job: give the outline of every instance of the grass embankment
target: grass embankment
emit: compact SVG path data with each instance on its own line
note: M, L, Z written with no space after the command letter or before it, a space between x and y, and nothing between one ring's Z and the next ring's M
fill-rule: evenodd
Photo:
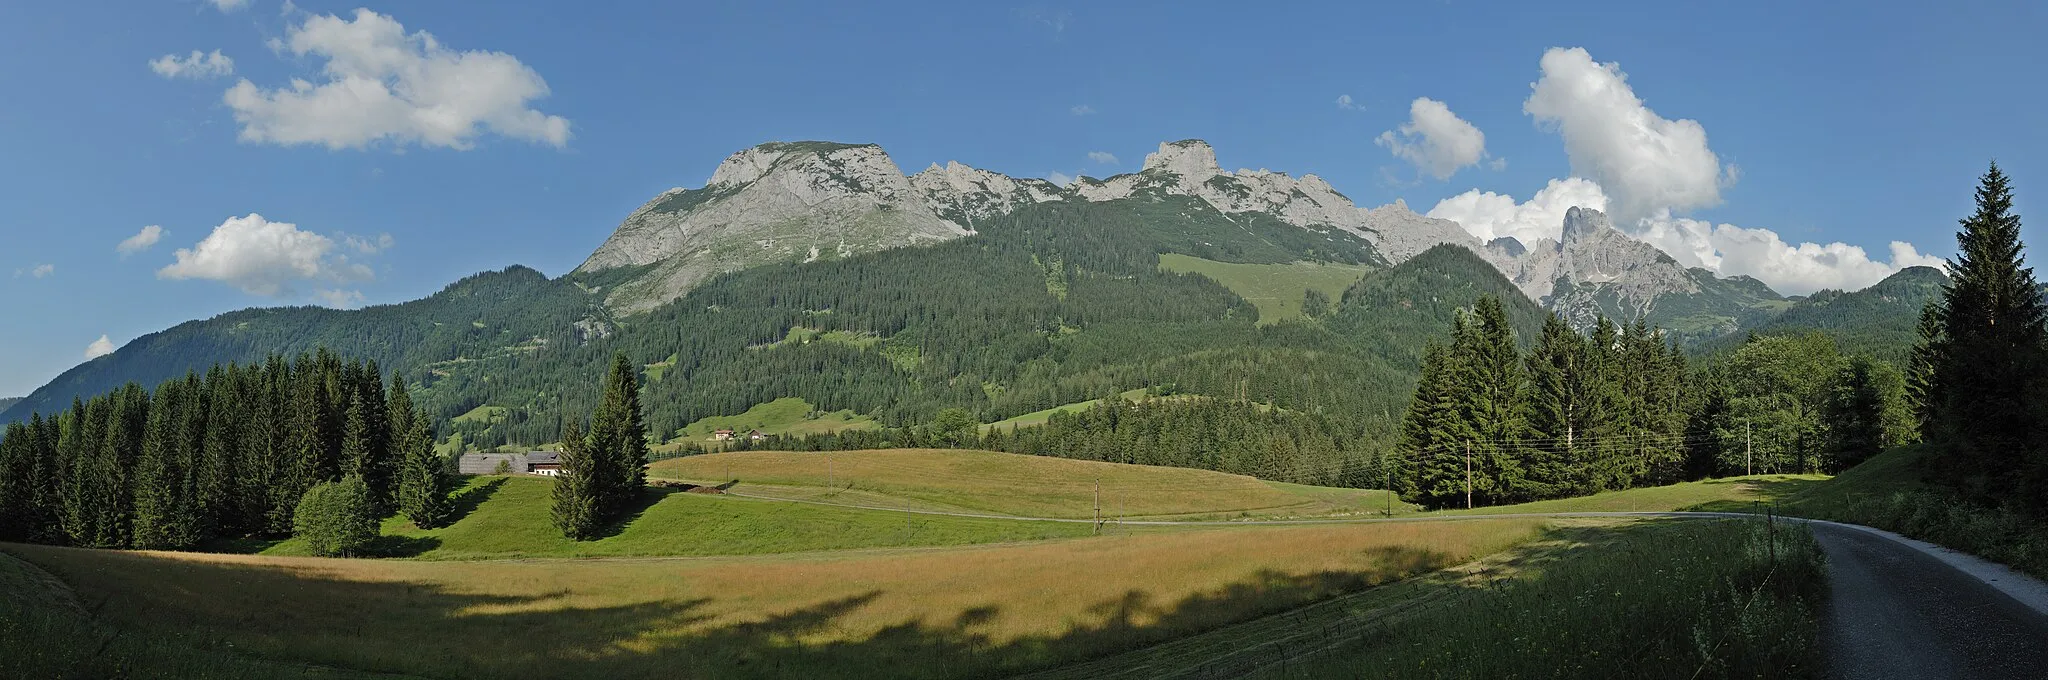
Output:
M1161 254L1159 269L1172 272L1201 274L1221 284L1255 306L1259 312L1259 325L1272 324L1283 320L1303 318L1302 305L1307 291L1312 289L1324 292L1333 304L1340 300L1345 289L1372 269L1362 265L1302 263L1280 264L1249 264L1220 262L1178 254Z
M1305 486L1264 481L1250 477L1183 468L1131 465L972 450L889 449L835 452L743 452L711 454L659 461L650 466L650 477L710 483L739 479L732 492L868 506L1034 517L1094 518L1098 484L1103 517L1130 519L1210 519L1304 517L1375 514L1389 506L1385 491ZM1414 507L1394 501L1395 512L1412 512Z
M879 429L882 425L871 418L845 410L833 412L821 412L803 398L785 397L756 405L738 415L706 417L679 429L668 445L656 448L673 449L686 444L700 445L714 442L713 433L721 429L732 429L741 437L757 429L765 435L801 436L851 430Z
M1482 515L1524 513L1588 512L1707 511L1748 511L1758 502L1776 502L1802 490L1816 487L1829 478L1819 475L1755 475L1743 477L1733 477L1606 492L1588 496L1470 509L1444 510L1441 515Z
M1577 546L1554 553L1499 581L1468 585L1454 605L1423 608L1391 621L1358 621L1365 635L1324 654L1303 654L1291 662L1277 649L1260 668L1265 677L1507 678L1589 678L1814 677L1819 675L1818 619L1827 584L1822 556L1812 536L1799 524L1778 523L1774 529L1754 520L1641 522L1619 530L1580 535Z
M538 476L473 477L457 497L458 520L442 528L420 530L402 518L388 519L373 551L380 555L429 559L475 559L529 557L602 557L736 555L888 547L941 546L1034 540L1091 535L1092 527L1086 524L1002 521L780 503L656 489L646 491L647 505L609 535L596 540L579 542L566 539L550 523L552 481ZM262 550L267 555L305 555L301 541L288 540Z
M916 551L686 559L447 562L356 560L106 551L15 545L1 547L64 578L88 602L119 602L105 616L136 634L180 633L222 638L244 653L348 668L441 677L537 678L808 677L985 677L1067 663L1167 641L1470 560L1536 537L1542 524L1528 520L1486 520L1450 524L1236 528L1113 536L1034 544Z
M1954 493L1925 481L1927 467L1934 464L1934 451L1926 446L1909 446L1883 452L1819 485L1786 496L1780 510L1787 514L1868 525L1997 561L2037 577L2048 579L2048 525L2021 513L1972 503Z

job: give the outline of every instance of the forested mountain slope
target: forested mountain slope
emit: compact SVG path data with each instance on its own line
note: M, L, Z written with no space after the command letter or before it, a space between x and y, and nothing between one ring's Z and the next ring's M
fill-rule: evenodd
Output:
M1783 335L1815 330L1824 331L1834 339L1845 354L1860 354L1887 361L1902 367L1918 337L1917 326L1921 309L1938 298L1950 279L1939 270L1931 267L1909 267L1865 289L1856 291L1822 290L1792 304L1783 313L1764 319L1748 328L1758 335ZM1716 350L1740 344L1742 334L1719 339L1706 348Z

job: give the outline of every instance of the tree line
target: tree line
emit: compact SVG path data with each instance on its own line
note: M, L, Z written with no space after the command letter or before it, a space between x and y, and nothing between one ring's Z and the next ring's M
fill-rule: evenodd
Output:
M828 451L897 448L965 448L1118 463L1195 468L1297 483L1353 487L1378 487L1384 482L1376 467L1383 452L1368 439L1353 436L1325 417L1239 399L1171 394L1171 388L1151 391L1137 401L1110 394L1087 408L1053 413L1043 425L983 427L965 408L948 408L921 426L791 436L773 435L759 441L737 440L717 450L769 450ZM703 448L691 448L691 453L708 452Z
M1393 466L1408 473L1396 477L1396 490L1409 500L1435 507L1496 504L1564 497L1727 474L1837 471L1913 436L1901 374L1890 365L1861 356L1843 357L1830 337L1818 333L1751 338L1731 352L1693 364L1664 333L1639 320L1623 328L1602 316L1588 333L1580 333L1555 315L1547 316L1533 345L1525 353L1499 299L1484 296L1452 321L1448 342L1432 340L1424 348L1419 383L1402 421Z
M572 418L564 425L559 470L552 484L551 523L568 538L582 541L597 537L604 527L622 518L642 495L648 458L647 432L642 420L636 367L622 354L617 354L607 376L603 396L587 424L580 418Z
M359 512L381 517L399 512L425 528L445 519L451 482L445 461L433 451L430 419L414 405L405 381L395 379L387 388L376 362L346 361L324 349L289 359L275 353L256 365L223 364L162 383L152 392L132 383L107 393L75 401L65 412L10 424L0 439L0 517L0 540L105 548L175 549L192 547L216 538L284 536L304 529L300 510L310 489L341 481L360 488Z

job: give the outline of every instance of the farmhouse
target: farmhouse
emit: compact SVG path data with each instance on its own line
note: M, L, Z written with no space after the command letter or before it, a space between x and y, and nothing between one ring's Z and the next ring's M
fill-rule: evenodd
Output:
M735 431L731 429L720 429L713 432L713 439L716 441L728 441L734 438Z
M766 435L757 429L750 431L748 438L753 441L760 441L766 438Z
M524 453L475 453L463 454L458 460L458 473L474 475L508 473L553 476L560 474L561 465L559 452L533 451Z
M534 475L551 476L558 476L561 471L560 453L555 452L538 451L525 454L529 473Z

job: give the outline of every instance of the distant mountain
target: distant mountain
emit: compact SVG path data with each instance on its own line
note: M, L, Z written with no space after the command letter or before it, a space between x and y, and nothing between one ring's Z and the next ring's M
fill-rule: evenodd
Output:
M566 279L551 280L533 269L518 266L463 278L430 297L405 303L344 311L315 307L252 308L185 323L135 339L113 353L80 364L0 412L0 422L24 419L32 412L52 413L68 407L73 397L101 393L133 381L152 387L164 380L224 362L259 362L272 352L290 354L326 347L346 356L377 361L385 371L400 370L423 388L414 395L424 405L447 418L489 400L510 398L497 393L505 378L495 384L481 375L512 368L531 358L566 352L608 337L617 325L586 289Z
M1441 336L1456 313L1482 295L1501 296L1525 343L1534 339L1545 305L1582 324L1599 314L1671 327L1683 338L1705 338L1763 324L1780 308L1818 309L1828 294L1792 304L1752 278L1714 278L1614 229L1598 211L1573 209L1557 240L1480 242L1454 222L1418 215L1400 203L1364 210L1315 175L1221 169L1206 142L1186 140L1161 144L1137 172L1058 185L948 162L906 177L880 147L824 142L769 143L728 156L702 188L668 190L640 207L573 273L553 280L523 266L472 276L422 300L349 311L305 307L245 310L174 326L74 368L0 413L3 421L67 407L71 399L134 381L149 384L217 363L325 348L405 375L445 430L479 444L551 442L564 416L588 411L604 366L620 351L647 367L645 393L651 431L665 434L702 417L733 414L778 398L797 397L826 410L851 409L891 424L914 424L949 406L963 406L990 421L1138 387L1171 386L1188 393L1238 395L1291 409L1323 412L1360 431L1381 427L1406 397L1425 339ZM1231 263L1341 262L1372 267L1324 318L1256 326L1257 311L1235 293L1200 275L1159 271L1159 256L1171 253ZM457 418L487 405L492 418Z
M16 403L22 401L23 398L19 397L9 397L5 398L0 398L0 413L4 413L7 409L11 407Z
M1525 246L1509 237L1487 243L1479 252L1511 278L1521 291L1582 329L1591 326L1597 316L1626 321L1642 318L1652 325L1668 329L1683 342L1720 336L1782 308L1783 298L1761 282L1747 277L1720 279L1705 269L1687 268L1656 247L1621 233L1601 211L1573 206L1565 214L1561 240L1543 239Z
M1834 336L1844 352L1867 355L1903 365L1917 339L1919 314L1926 305L1939 299L1949 279L1941 270L1931 267L1918 266L1905 268L1868 288L1856 291L1822 290L1790 304L1784 312L1754 325L1749 331L1762 335L1817 331L1825 331ZM1744 333L1722 340L1721 345L1738 344Z

